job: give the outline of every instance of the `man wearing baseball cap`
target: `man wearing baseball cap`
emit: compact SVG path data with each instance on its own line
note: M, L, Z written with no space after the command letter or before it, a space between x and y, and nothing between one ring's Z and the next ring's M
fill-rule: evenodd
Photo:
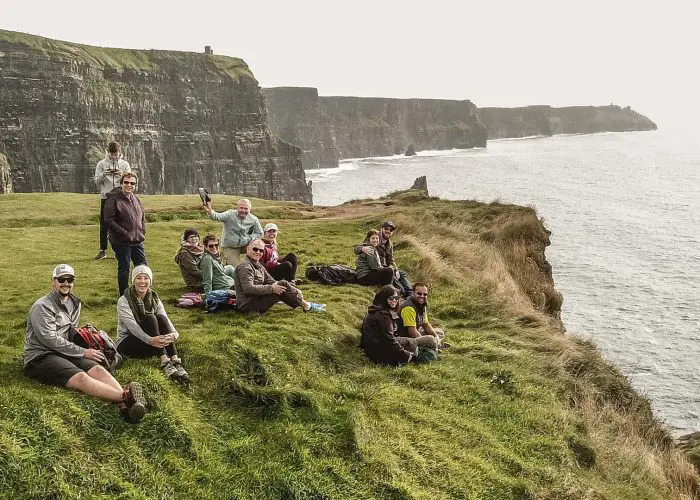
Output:
M411 295L413 286L408 279L406 272L399 269L394 259L392 238L397 226L391 221L385 221L382 225L379 234L380 240L379 244L376 248L379 254L381 264L386 267L392 267L394 270L394 285L401 293L405 298ZM363 252L368 253L371 247L365 244L370 242L367 238L363 245L356 246L354 252L358 255Z
M23 374L45 384L75 389L88 395L117 403L126 420L132 423L140 422L145 413L145 400L140 384L132 382L123 387L119 383L101 363L104 359L104 354L98 350L81 347L71 341L75 330L79 327L81 306L81 300L72 293L75 277L75 270L69 264L58 264L52 272L52 291L35 302L29 312L26 329Z

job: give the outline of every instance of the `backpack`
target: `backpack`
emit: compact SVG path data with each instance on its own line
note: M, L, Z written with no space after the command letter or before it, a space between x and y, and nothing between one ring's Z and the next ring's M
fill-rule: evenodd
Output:
M219 312L225 310L236 310L236 305L235 292L231 290L213 290L205 295L204 306L206 312L210 313Z
M180 297L175 305L176 307L185 308L204 308L205 306L204 300L202 299L202 295L193 292L189 292L184 294Z
M337 285L349 283L351 284L356 283L357 279L355 270L346 266L338 264L326 265L313 265L311 264L307 266L305 274L309 280L319 282L323 284L333 285Z
M104 354L105 360L101 364L112 373L122 364L122 358L121 354L117 352L116 345L105 331L99 330L90 324L87 324L80 328L73 330L71 339L73 343L87 349L92 349L100 351Z
M438 360L438 352L434 349L430 347L424 346L420 346L418 350L415 360L416 363L427 363Z

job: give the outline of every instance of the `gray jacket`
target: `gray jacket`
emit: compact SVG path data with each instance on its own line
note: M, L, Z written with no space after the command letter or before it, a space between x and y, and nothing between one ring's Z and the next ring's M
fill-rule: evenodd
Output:
M119 186L119 182L122 175L127 172L131 172L131 168L128 162L123 159L121 153L117 160L112 160L108 153L107 153L106 157L98 163L95 169L94 180L95 184L100 190L100 195L101 199L106 199L106 194L113 189ZM117 169L121 170L122 174L113 173L112 171Z
M220 213L214 211L208 216L211 220L223 222L224 226L221 246L228 248L241 248L246 246L253 240L261 238L263 233L261 224L258 218L252 214L248 214L245 219L239 219L237 210L233 209Z
M32 360L44 354L53 353L67 357L82 358L86 349L75 344L69 340L71 328L79 328L81 304L80 299L71 293L68 297L74 306L70 314L66 305L61 302L61 295L53 289L49 294L37 300L30 309L27 322L25 339L24 362L25 367Z
M362 252L357 256L356 263L356 275L358 279L369 274L371 270L383 269L380 256L375 247L371 247L371 251L368 255Z
M136 320L133 312L130 307L126 296L122 295L117 302L117 335L118 333L117 346L131 334L143 342L149 344L152 337L145 333ZM174 340L178 340L179 334L170 320L167 316L162 301L159 299L156 304L156 310L155 314L162 314L167 318Z
M253 262L246 256L236 268L235 273L236 306L240 311L245 311L246 305L251 301L253 296L269 295L273 294L272 285L276 280L270 275L262 264Z

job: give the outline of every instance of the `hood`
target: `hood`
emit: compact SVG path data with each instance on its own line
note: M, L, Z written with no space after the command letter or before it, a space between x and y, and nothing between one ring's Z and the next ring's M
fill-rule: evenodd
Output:
M388 315L391 315L391 311L381 306L374 304L370 304L368 307L368 313L376 313L374 312L384 313Z

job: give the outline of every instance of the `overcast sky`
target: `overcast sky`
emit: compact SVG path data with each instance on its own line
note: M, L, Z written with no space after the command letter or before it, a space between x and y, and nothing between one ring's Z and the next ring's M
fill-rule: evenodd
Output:
M262 86L314 86L321 95L342 95L470 99L478 106L619 104L629 105L666 127L697 118L700 108L698 101L698 55L700 31L693 1L644 2L640 1L510 1L484 0L477 2L432 0L423 2L364 0L343 3L328 1L201 1L188 3L186 8L176 8L176 2L156 0L105 2L71 0L44 2L25 0L1 9L0 28L85 44L115 47L201 51L210 44L216 53L244 58Z

